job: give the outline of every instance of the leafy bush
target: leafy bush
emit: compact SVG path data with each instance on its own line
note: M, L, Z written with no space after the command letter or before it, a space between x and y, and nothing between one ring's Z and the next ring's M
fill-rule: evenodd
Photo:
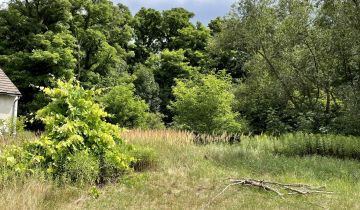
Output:
M107 93L101 98L101 102L105 105L105 110L112 115L108 117L109 122L114 123L112 124L117 124L122 127L132 128L137 127L144 127L146 123L146 116L148 112L149 107L144 100L134 94L134 89L133 85L123 85L114 87Z
M238 113L232 112L232 106L234 102L234 95L232 92L231 78L226 75L200 75L199 77L192 80L182 81L178 80L176 86L172 89L176 100L171 103L171 110L175 113L174 122L176 127L194 131L199 133L218 134L225 132L243 132L246 128L246 124L244 121L240 122Z
M52 89L46 88L44 90L45 94L51 98L51 102L45 107L37 112L37 118L42 120L45 125L46 132L41 137L38 141L29 142L22 147L12 149L7 151L7 154L1 155L9 167L24 171L30 171L35 167L40 167L55 178L61 177L66 174L66 170L68 166L70 176L75 176L77 172L70 170L80 162L77 158L82 157L80 153L87 152L89 156L84 158L96 158L98 171L97 179L98 183L104 183L107 175L106 166L107 162L114 164L117 169L128 170L130 163L135 159L127 155L125 151L121 151L116 148L128 149L132 148L118 145L124 145L123 141L119 138L120 131L118 127L104 121L105 117L109 116L100 105L95 102L94 95L100 92L93 90L85 90L75 81L71 80L67 82L57 81L57 87ZM92 179L91 177L93 172L85 172L88 170L92 170L90 165L85 171L84 179Z
M276 153L283 154L290 156L298 155L299 156L313 155L328 156L339 158L345 158L356 159L360 160L360 139L357 137L348 136L332 135L309 134L301 133L296 133L290 134L283 135L274 139L274 150Z
M163 114L156 112L158 113L147 113L146 120L146 122L144 128L149 129L164 129L165 127L164 123L162 119L163 119L164 115L161 115Z

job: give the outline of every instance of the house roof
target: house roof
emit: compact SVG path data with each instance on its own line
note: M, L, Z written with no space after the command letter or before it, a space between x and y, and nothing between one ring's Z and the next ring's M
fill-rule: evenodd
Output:
M20 91L18 89L11 81L3 71L4 70L0 69L0 94L15 95L21 95Z

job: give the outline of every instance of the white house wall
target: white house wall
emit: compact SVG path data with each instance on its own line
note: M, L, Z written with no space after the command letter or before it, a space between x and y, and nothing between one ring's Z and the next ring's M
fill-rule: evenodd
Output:
M14 102L16 98L16 96L2 95L0 95L0 120L6 120L12 117L13 113L13 110Z

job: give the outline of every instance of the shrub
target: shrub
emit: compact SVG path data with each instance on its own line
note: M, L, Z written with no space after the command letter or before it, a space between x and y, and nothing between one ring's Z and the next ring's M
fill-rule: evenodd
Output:
M230 77L226 75L201 75L197 78L192 80L182 81L178 80L176 86L172 89L176 100L171 103L171 110L175 113L174 122L176 127L193 131L198 133L219 134L226 132L235 133L244 131L246 127L245 123L240 123L238 113L233 112L232 108L234 101L234 95L232 91L232 87Z
M146 126L146 118L149 108L149 107L144 100L134 94L134 87L128 84L114 87L107 93L101 98L101 102L105 105L105 110L112 115L108 116L108 121L114 124L117 124L122 127L133 128L138 127L142 127Z
M9 167L23 171L30 171L34 168L39 167L46 169L46 172L56 178L66 175L67 168L70 176L75 176L77 172L72 170L74 165L80 164L77 158L82 157L80 153L87 152L90 156L85 158L95 157L98 165L98 172L97 179L100 184L104 183L108 173L105 165L111 160L117 169L125 170L129 169L129 165L135 159L127 155L126 151L121 151L116 148L128 149L131 147L125 147L123 141L119 138L120 131L118 127L104 121L105 117L109 116L100 105L95 102L94 96L100 92L93 90L85 90L75 81L71 80L67 82L58 81L56 88L50 89L45 87L44 92L52 100L49 104L37 112L37 118L43 121L45 125L45 132L38 141L29 142L22 147L18 147L7 151L2 157ZM95 170L92 172L85 171L84 179L91 179L92 173L97 171L90 166L84 170Z
M164 129L165 127L165 126L162 119L163 119L164 116L160 113L147 113L146 120L146 122L144 128L149 129Z

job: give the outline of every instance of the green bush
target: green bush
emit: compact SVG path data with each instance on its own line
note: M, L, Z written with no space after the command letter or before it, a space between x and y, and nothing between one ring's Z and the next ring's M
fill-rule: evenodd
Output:
M147 113L145 125L143 128L148 129L164 129L165 127L163 120L162 120L164 116L160 113Z
M7 167L26 173L30 172L35 168L41 168L55 179L62 178L67 172L70 177L74 177L78 172L72 170L81 162L81 158L96 158L98 166L98 170L97 180L99 184L103 184L111 172L107 169L107 164L110 163L118 170L124 171L130 169L130 163L135 159L127 154L126 149L131 149L119 138L120 129L116 126L104 121L105 117L109 116L100 105L96 103L94 97L100 92L93 90L86 90L81 87L78 82L71 80L67 82L58 81L56 88L50 89L45 87L44 92L52 100L49 104L37 112L37 118L43 121L45 125L45 132L39 140L26 143L25 145L5 150L4 154L0 154L2 162L5 162ZM92 174L97 172L93 166L87 166L90 168L82 168L85 170L82 179L91 179ZM86 151L90 157L81 156Z
M275 153L282 154L289 156L299 155L298 156L314 155L327 156L346 159L356 159L360 160L360 138L358 137L347 136L333 135L309 134L303 133L296 133L290 134L283 135L279 137L274 138L274 149Z
M105 105L105 110L112 115L108 116L108 121L114 124L117 124L122 127L132 128L139 127L144 127L146 123L146 118L149 108L149 107L144 100L134 94L135 89L132 84L123 85L114 87L101 98L101 102Z
M235 133L244 132L247 128L246 124L243 120L239 120L239 113L233 112L232 108L235 97L232 91L232 86L230 77L223 74L215 75L209 74L211 75L199 75L198 77L191 80L183 81L178 80L176 86L172 89L176 100L171 103L171 110L175 113L174 122L175 126L179 128L194 131L198 133L219 134L226 132Z

